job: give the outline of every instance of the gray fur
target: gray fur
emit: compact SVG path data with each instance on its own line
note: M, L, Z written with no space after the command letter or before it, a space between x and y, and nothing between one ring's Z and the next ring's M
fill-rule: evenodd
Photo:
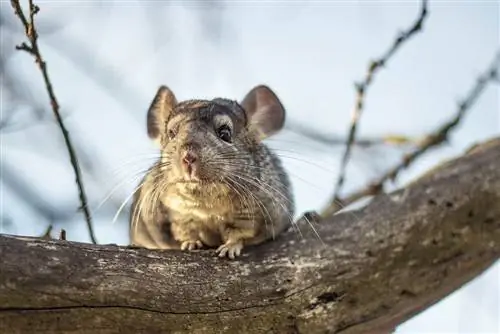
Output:
M148 111L148 134L161 145L161 157L147 173L134 197L130 219L130 235L132 244L152 249L193 249L205 247L218 247L217 254L233 258L238 255L244 246L258 244L274 238L290 226L295 211L291 185L279 159L260 139L267 137L265 131L279 131L283 125L284 111L276 96L266 86L258 86L246 96L245 100L255 100L251 107L260 110L245 110L238 102L219 98L211 100L189 100L178 103L170 90L163 85L158 92ZM181 165L181 155L187 151L195 153L199 161L196 182L186 182ZM222 125L231 127L232 140L229 144L218 137L217 131ZM259 114L259 122L266 121L267 113L271 115L264 131L251 123L253 116ZM262 92L272 99L272 103L257 98ZM162 101L161 96L169 96L168 100ZM151 122L155 127L152 132L149 127Z

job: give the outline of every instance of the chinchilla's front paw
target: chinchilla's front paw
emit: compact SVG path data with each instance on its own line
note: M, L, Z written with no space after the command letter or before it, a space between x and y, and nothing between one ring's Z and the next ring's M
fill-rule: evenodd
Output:
M219 247L216 251L219 257L226 257L226 256L231 259L235 259L236 257L240 255L243 248L243 243L240 241L229 241Z
M194 250L203 248L203 243L199 240L189 240L181 242L181 250Z

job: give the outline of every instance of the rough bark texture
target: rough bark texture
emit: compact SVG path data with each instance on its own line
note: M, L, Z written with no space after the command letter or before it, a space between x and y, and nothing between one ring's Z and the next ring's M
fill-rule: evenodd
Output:
M477 146L462 157L441 165L400 191L376 197L365 209L338 214L315 226L322 239L323 244L307 224L299 223L303 235L290 231L277 240L254 248L247 248L244 256L237 261L215 258L211 250L191 253L175 251L151 251L107 245L95 245L63 241L49 241L23 237L0 236L0 333L263 333L350 333L387 331L444 297L478 275L500 257L500 138Z

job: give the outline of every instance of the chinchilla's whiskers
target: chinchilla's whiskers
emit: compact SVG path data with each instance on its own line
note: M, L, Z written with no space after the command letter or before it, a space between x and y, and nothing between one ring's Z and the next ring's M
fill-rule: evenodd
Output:
M137 230L139 223L139 221L141 217L141 212L142 206L144 202L144 198L147 196L143 196L140 201L135 205L131 224L132 225L131 228L133 228L135 234L136 232L137 234Z
M153 191L152 195L152 199L151 204L152 202L151 209L153 215L153 209L160 207L161 203L161 198L166 191L167 189L167 185L166 183L162 183L160 187L158 187Z
M171 161L167 160L169 161L159 162L158 162L144 170L139 171L138 173L149 174L153 171L157 171L158 170L163 171L164 168L167 168L171 166ZM163 174L159 173L154 173L152 176L155 181L160 178L163 177Z
M292 225L296 224L293 218L288 211L284 204L280 201L276 201L273 195L277 195L281 197L286 204L287 201L290 205L294 204L279 190L269 185L262 183L256 178L234 172L231 174L242 180L247 182L251 184L268 195L268 196L273 203L277 203L282 207L283 211L288 217ZM303 236L299 229L300 234ZM275 193L271 192L274 191Z
M312 162L305 159L303 159L289 155L284 155L278 152L275 152L275 154L279 157L283 159L288 159L293 160L307 164L311 166L316 167L324 171L325 171L329 172L333 174L337 173L333 170L328 168L325 168L325 166L315 163Z
M113 224L115 223L119 216L121 212L127 203L135 194L135 193L141 189L143 185L142 184L140 185L134 189L134 191L129 195L126 198L122 203L118 209L117 212L113 218L112 223Z
M281 196L284 200L290 202L284 194L280 191L268 185L260 184L259 184L257 179L254 177L252 177L253 180L257 186L266 186L277 194ZM310 220L306 217L305 216L306 223L307 221L309 225L313 231L320 241L324 244L323 240L322 239L314 226ZM271 197L272 195L269 190L269 192L267 192ZM250 177L246 176L247 180L248 181L249 181L248 178ZM262 187L261 190L263 190Z
M162 185L159 187L155 187L157 188L153 190L151 197L152 195L152 198L150 202L150 210L152 215L154 215L157 213L153 211L160 206L159 202L161 202L161 201L160 197L164 194L167 189L168 185L167 183L159 183Z
M355 213L351 211L346 211L346 213L352 216L357 221L361 220L360 219L360 217ZM343 209L347 207L339 201L335 199L335 203L342 209ZM246 165L243 166L246 168L253 168L253 167ZM322 190L321 188L317 187L316 187L312 184L310 184L310 185L318 189ZM292 173L288 173L291 175L295 177L298 177L294 174ZM221 162L221 164L227 163L225 162ZM302 180L305 182L308 182L304 180Z
M158 167L160 171L163 171L172 165L170 160L165 162L161 162L157 164L157 168Z
M261 208L262 213L267 215L270 221L272 222L272 218L266 207L263 204L248 188L245 184L243 184L229 175L225 176L230 182L223 182L227 185L233 190L235 191L242 201L246 203L249 208L253 207L250 203L251 198L255 204ZM214 166L217 166L219 161L216 158ZM236 188L236 187L240 189L245 196L240 193ZM267 219L264 219L266 225L267 227Z
M146 193L142 197L138 204L138 211L136 206L135 211L132 224L134 229L134 232L137 232L138 224L139 224L139 220L141 217L145 204L147 205L151 205L150 197L153 190L155 189L146 189Z
M297 161L308 164L311 166L316 167L324 171L326 171L332 173L336 173L334 170L326 168L326 167L316 163L314 163L305 159L303 159L296 157L279 153L280 150L272 150L276 156L281 157L279 158L289 159ZM238 152L225 152L221 154L218 154L217 158L232 159L238 159L239 157L243 158L246 156L242 153ZM292 152L294 151L289 151L283 150L286 152Z
M236 173L232 174L237 177L243 181L245 181L249 183L264 192L264 194L268 195L271 201L273 201L277 202L275 198L274 199L274 195L277 195L281 197L284 201L289 203L290 205L292 204L290 200L283 195L279 190L274 188L271 186L265 184L261 184L258 179L244 175ZM280 202L278 202L284 210L285 212L288 211L284 205ZM274 191L275 193L272 192Z
M117 163L117 167L112 169L109 171L112 175L119 174L122 170L131 165L137 166L138 164L142 163L147 164L145 163L150 164L151 161L156 161L160 158L160 155L149 157L143 158L145 157L140 157L134 156L134 157L123 162L119 162Z
M231 184L231 182L227 182L226 180L222 180L223 184L224 184L229 187L232 191L234 191L240 201L245 203L240 203L244 205L250 206L247 196L245 196L245 193L243 189L243 193L238 190L236 185ZM230 181L232 181L234 184L234 180L230 177L226 178Z
M253 194L251 190L243 184L230 176L227 177L233 183L233 188L228 182L227 184L234 190L239 194L239 193L234 187L238 187L243 193L247 195L242 197L243 201L245 201L249 208L253 208L249 201L251 196L252 201L258 206L263 214L267 215L272 229L273 239L275 235L274 226L272 223L273 220L269 212L266 207L258 197L254 194ZM268 224L268 220L264 217L264 222L267 229Z
M151 165L150 163L146 164L141 164L137 163L133 164L134 163L127 163L129 164L124 164L119 166L119 167L112 169L114 170L107 171L108 177L112 177L119 176L126 174L130 172L134 172L138 170L148 170Z
M136 182L142 177L149 172L154 169L154 166L136 171L131 174L124 176L123 179L118 181L117 183L99 204L93 210L94 213L98 211L111 197L118 189L124 185L129 183L130 182Z
M260 187L260 180L253 176L249 176L245 174L244 174L240 171L231 171L231 174L248 181L253 181L251 182L255 185L259 185ZM282 191L273 187L270 185L266 184L262 184L262 186L264 186L269 187L267 188L274 191L279 195L280 195L282 199L286 202L290 204L292 204L292 203ZM272 193L268 192L265 194L272 195Z
M145 210L146 214L150 213L154 216L155 212L152 211L156 208L156 203L151 199L154 197L155 193L159 191L158 187L151 187L147 189L145 194L144 194L139 202L136 206L133 214L131 227L134 231L136 233L143 210ZM151 176L153 180L153 184L158 184L157 180L163 176L161 172L159 172L153 165L152 172ZM167 186L165 184L162 188Z
M229 154L224 153L220 154L217 158L217 162L229 166L249 168L260 170L265 170L265 168L258 166L252 166L248 164L244 163L238 163L234 161L238 157L239 153L235 152L228 152ZM319 187L300 177L296 173L288 172L288 174L319 190L324 190L324 188ZM339 201L335 200L335 203L343 210L346 206ZM360 218L353 212L348 211L350 215L352 215L358 222ZM305 160L298 160L307 163L311 163ZM286 173L277 173L277 175L283 175ZM231 162L227 162L226 159L230 161ZM317 165L318 167L322 166Z
M223 184L228 187L231 191L237 195L237 201L240 203L234 203L233 200L233 196L229 196L230 204L231 202L231 207L233 208L237 207L237 205L241 206L242 197L241 196L235 187L230 184L230 183L226 181L223 178L219 181Z
M265 170L267 169L260 166L253 166L251 165L243 159L237 159L240 157L244 158L245 156L237 152L224 152L216 156L218 157L211 158L210 161L221 165L236 167L240 167L243 169ZM288 174L301 180L307 184L317 189L324 190L319 187L299 177L294 173L290 173ZM348 211L346 212L351 215L358 221L361 219L354 212ZM307 217L306 217L305 221L309 223L316 235L318 235L317 231ZM297 229L302 236L300 228L294 221L293 227ZM337 201L336 202L342 209L346 206ZM280 197L286 199L286 195L285 197L282 193ZM279 175L282 175L286 173L276 173ZM230 171L230 173L235 173L235 171ZM308 161L303 160L304 162L309 163Z
M241 193L238 189L240 188L229 176L228 180L232 182L223 181L223 183L231 189L237 196L240 203L239 206L243 206L249 208L251 207L249 197L245 191L245 189L242 189Z
M143 184L141 184L130 193L122 203L118 209L112 221L112 225L116 222L119 216L130 199L135 195L137 191L141 190ZM138 220L140 216L144 202L144 196L139 204L139 211L136 206L134 209L134 212L132 212L132 227L137 228ZM144 170L141 170L135 173L132 176L134 182L148 173L152 171L156 167L154 165ZM116 190L127 181L127 177L126 179L121 181L111 192L103 201L98 207L102 206Z
M159 156L161 155L161 151L157 150L153 150L149 152L147 152L137 153L133 155L133 157L148 156Z
M268 169L265 168L260 166L255 166L244 164L235 163L224 161L224 159L220 159L219 163L227 166L238 167L249 169L262 170L264 171ZM308 181L303 178L292 172L288 172L288 176L289 175L292 176L297 179L314 188L317 190L326 190ZM281 175L286 177L287 173L283 172L275 172L276 175Z
M317 237L320 242L321 242L324 247L325 245L325 244L323 240L320 236L318 232L314 226L313 221L312 223L306 215L303 216L303 217L311 228Z
M118 184L113 187L105 196L103 200L93 209L92 208L92 213L95 214L112 196L117 190L125 184L129 183L130 182L136 182L142 177L149 171L149 169L147 170L142 170L126 177L122 180L118 182Z
M159 198L166 188L168 184L159 179L165 178L164 172L163 174L162 169L164 163L159 163L150 175L153 181L154 187L150 187L148 193L143 196L143 200L147 198L147 208L142 207L141 210L144 209L146 213L154 217L156 213L155 209L156 210ZM169 162L166 163L169 165Z
M268 218L267 220L264 216L264 222L267 230L269 223L271 227L272 236L273 240L276 236L276 234L275 227L273 222L273 218L270 214L269 211L264 203L247 187L247 192L249 195L257 205L262 213ZM236 180L234 181L239 183L243 189L244 187L245 189L245 184ZM271 202L274 208L275 208L275 200L271 198Z
M313 140L309 141L301 140L292 140L280 138L270 137L271 138L266 138L264 143L267 144L271 143L284 144L288 146L293 145L291 146L303 147L305 151L316 151L324 153L332 153L332 147L344 148L345 144L340 144L340 142L338 146L333 146L332 144L328 144ZM274 145L272 145L273 149L274 149Z
M155 209L157 206L157 199L158 199L160 195L160 190L159 192L160 187L156 186L155 187L151 187L149 191L147 196L143 196L148 198L147 203L147 207L144 208L145 212L153 217L155 216ZM157 176L158 175L154 175L155 180ZM157 184L162 184L160 183L154 183Z
M261 180L259 180L254 177L253 180L248 180L248 175L241 174L234 171L229 172L235 176L239 177L241 179L247 179L248 182L252 184L257 188L261 189L264 193L269 195L274 207L276 206L276 200L274 194L269 191L259 184ZM226 159L231 159L234 163L234 157L238 156L238 154L234 152L225 152L219 155L218 156L217 162L222 165L227 164ZM283 211L287 213L288 219L289 219L293 228L298 230L299 234L303 237L301 230L300 232L300 227L296 225L294 220L292 216L286 212L288 212L288 211L280 201L281 208L282 206ZM290 200L279 190L271 187L271 188L275 190L286 203L292 204ZM248 168L251 165L245 164L241 164L242 167ZM251 166L254 167L259 167L257 166Z
M274 192L278 195L287 203L291 205L293 204L291 200L287 198L287 197L281 190L274 187L268 184L263 183L257 178L253 176L249 176L241 173L241 172L232 171L232 175L236 176L245 181L249 181L254 185L256 185L260 187L268 187L266 188L259 188L262 190L268 195L273 195L273 191Z
M146 199L148 199L150 194L152 190L150 189L146 189L146 194L142 197L137 205L136 205L132 224L133 226L134 232L137 233L137 229L139 224L139 220L141 219L142 212L144 205L144 204L149 202L150 201L146 202Z

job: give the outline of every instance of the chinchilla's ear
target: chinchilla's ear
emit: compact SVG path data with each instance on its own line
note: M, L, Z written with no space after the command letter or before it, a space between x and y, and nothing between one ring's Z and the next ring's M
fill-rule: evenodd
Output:
M170 114L176 105L177 101L175 95L167 86L163 85L159 87L159 88L148 110L147 117L147 128L148 136L156 142L159 143L161 138L162 131L164 131L165 123L167 121Z
M278 132L283 127L285 120L285 111L283 106L275 93L268 87L264 85L258 85L248 92L240 104L241 104L247 115L249 126L258 131L260 140L264 139Z

